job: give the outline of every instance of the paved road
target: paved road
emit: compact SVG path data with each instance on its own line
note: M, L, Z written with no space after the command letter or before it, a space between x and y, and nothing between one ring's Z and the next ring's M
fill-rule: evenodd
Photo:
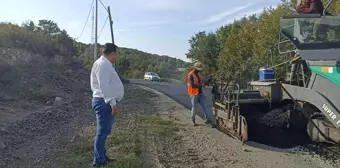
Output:
M293 146L298 145L304 144L305 135L295 132L284 132L275 130L263 135L261 134L257 135L256 131L252 134L249 136L253 136L250 141L253 141L264 144L277 147L288 148ZM185 84L166 83L162 82L153 82L141 80L130 80L131 83L139 84L156 90L165 94L188 109L191 109L191 104L189 96L187 95L186 88ZM210 118L215 122L216 122L215 118L212 115L212 98L211 89L204 89L204 92L207 98L207 104ZM257 125L253 126L254 130L257 130ZM265 128L259 127L260 130ZM275 140L272 139L275 138Z
M153 82L149 81L141 80L130 79L130 82L135 84L139 84L156 90L168 96L174 100L188 109L191 109L191 105L190 98L187 94L186 85L184 84L180 84L161 82ZM205 94L207 99L207 104L209 113L209 117L214 121L215 121L214 117L212 115L212 98L211 89L205 88L204 91Z

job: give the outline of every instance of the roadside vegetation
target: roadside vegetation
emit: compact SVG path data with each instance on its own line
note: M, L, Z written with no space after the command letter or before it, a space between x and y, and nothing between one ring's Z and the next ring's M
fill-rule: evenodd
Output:
M51 20L39 20L37 24L29 20L19 25L7 22L0 22L0 47L9 48L19 48L49 58L56 56L71 58L75 58L82 62L87 69L91 68L93 61L93 45L78 42L67 33L67 31L59 27L57 23ZM150 71L158 73L161 77L168 78L178 78L176 68L184 68L189 66L189 63L176 58L149 53L130 48L120 47L118 51L120 58L116 64L117 71L123 76L127 78L133 78L142 79L146 71ZM98 44L98 55L100 52L101 44Z
M201 31L194 34L189 40L190 48L186 56L194 61L201 61L209 73L213 73L214 78L226 82L236 81L236 83L242 84L242 81L249 81L258 79L258 69L263 66L270 66L287 60L294 55L290 54L280 55L277 46L280 27L280 16L289 15L293 13L292 8L294 8L298 0L289 0L274 8L272 7L266 8L257 17L256 14L247 16L226 25L221 26L216 32ZM287 66L275 67L275 74L277 78L283 78L287 75L285 73L288 68ZM340 12L340 3L334 2L332 6L329 10L331 13L335 14ZM287 45L283 50L291 49L292 45ZM322 0L325 6L327 4L327 0ZM339 38L340 34L338 35L333 34L335 38ZM273 63L271 63L271 56L273 59Z

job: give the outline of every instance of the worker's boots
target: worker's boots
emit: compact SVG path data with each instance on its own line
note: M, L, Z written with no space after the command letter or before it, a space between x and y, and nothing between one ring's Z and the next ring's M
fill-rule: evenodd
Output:
M196 121L194 120L192 120L193 124L193 126L197 126Z
M210 124L211 126L211 128L216 128L216 124L215 124L209 120L207 118L205 121L205 124Z
M216 124L213 123L209 120L205 120L205 124L210 124L211 126L211 128L216 128ZM193 124L193 126L197 126L197 124L195 120L192 120Z

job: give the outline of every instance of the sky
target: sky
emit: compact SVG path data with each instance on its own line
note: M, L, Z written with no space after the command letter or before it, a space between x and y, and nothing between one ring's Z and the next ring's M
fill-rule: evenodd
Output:
M188 40L198 31L214 31L221 26L229 23L246 15L257 14L261 12L265 7L276 7L280 2L280 0L119 0L100 0L106 6L110 6L112 15L115 42L118 46L132 48L155 54L166 55L189 61L184 54L188 52L189 46ZM33 20L36 24L38 20L43 19L52 20L58 24L61 29L65 29L71 37L80 39L76 40L86 43L92 43L92 12L82 35L81 34L87 18L93 0L21 0L19 4L18 1L4 0L0 0L0 21L7 21L19 24L27 20ZM98 42L102 44L111 41L109 22L103 25L108 15L99 1L98 6Z

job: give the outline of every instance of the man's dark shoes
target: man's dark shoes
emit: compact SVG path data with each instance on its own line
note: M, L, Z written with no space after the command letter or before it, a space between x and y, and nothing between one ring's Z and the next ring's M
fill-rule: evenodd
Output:
M103 167L107 165L107 162L102 162L104 163L95 163L94 162L93 167Z
M116 159L111 159L106 156L105 157L106 161L110 163L114 162L115 160Z
M216 128L217 127L216 124L212 123L211 126L211 128Z
M205 120L205 124L207 124L211 123L210 120Z
M105 156L105 159L106 161L102 163L95 163L94 162L93 167L103 167L107 165L107 163L111 163L115 161L115 159L110 159L109 157Z

